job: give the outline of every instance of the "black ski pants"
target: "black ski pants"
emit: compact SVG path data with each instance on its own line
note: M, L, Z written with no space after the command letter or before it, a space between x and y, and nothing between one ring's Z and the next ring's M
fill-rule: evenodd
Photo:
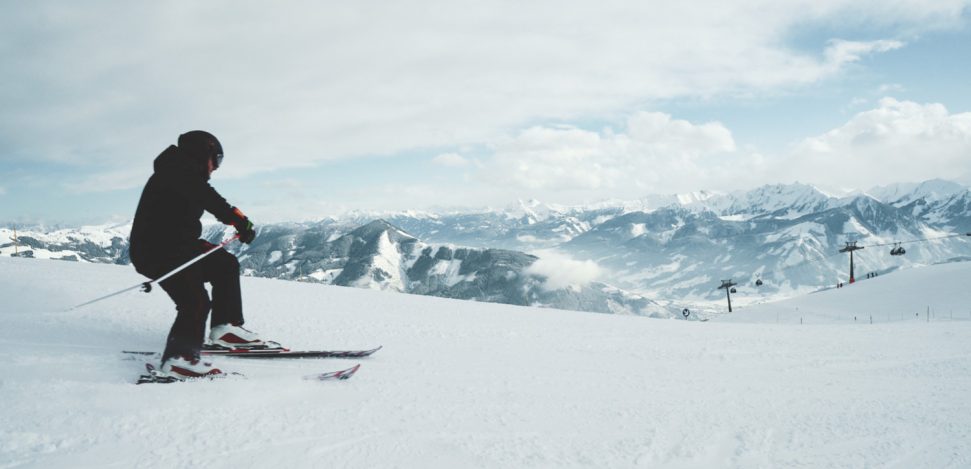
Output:
M162 361L174 356L197 357L203 345L206 329L207 318L212 311L211 323L213 326L230 323L238 325L243 325L242 305L240 283L240 264L233 254L220 249L159 284L176 304L177 316L168 336ZM157 278L187 261L187 259L172 265L161 266L148 272L141 272L152 278ZM211 300L205 287L204 283L210 283L212 288L212 296ZM207 250L210 245L202 247Z

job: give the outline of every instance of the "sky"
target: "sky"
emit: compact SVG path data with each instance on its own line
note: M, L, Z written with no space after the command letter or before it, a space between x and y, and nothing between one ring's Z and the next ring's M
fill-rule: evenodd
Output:
M644 1L431 2L231 1L189 2L58 1L0 2L0 222L98 223L131 219L155 157L187 130L206 129L221 140L226 159L210 183L257 222L319 219L352 210L376 211L503 207L525 198L569 205L703 190L727 192L796 181L836 191L939 178L971 184L971 25L971 0L753 0L680 2Z

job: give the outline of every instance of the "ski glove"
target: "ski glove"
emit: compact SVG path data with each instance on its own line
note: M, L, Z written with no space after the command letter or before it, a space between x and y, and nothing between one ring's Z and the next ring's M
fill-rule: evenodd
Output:
M239 236L239 240L244 243L249 244L255 239L256 234L253 223L242 213L240 209L234 207L233 212L238 218L233 223L233 225L236 229Z

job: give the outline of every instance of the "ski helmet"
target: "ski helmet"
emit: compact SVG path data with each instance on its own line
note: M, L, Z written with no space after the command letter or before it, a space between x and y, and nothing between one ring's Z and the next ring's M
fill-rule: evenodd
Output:
M205 131L195 130L180 135L178 139L178 147L187 153L193 160L203 164L211 160L213 164L214 168L219 168L223 159L223 150L221 144L215 136Z

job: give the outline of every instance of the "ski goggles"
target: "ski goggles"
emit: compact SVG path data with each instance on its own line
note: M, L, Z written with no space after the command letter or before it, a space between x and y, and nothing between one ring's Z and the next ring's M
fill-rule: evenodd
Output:
M218 153L213 155L212 160L214 169L218 169L220 166L223 160L223 153Z

